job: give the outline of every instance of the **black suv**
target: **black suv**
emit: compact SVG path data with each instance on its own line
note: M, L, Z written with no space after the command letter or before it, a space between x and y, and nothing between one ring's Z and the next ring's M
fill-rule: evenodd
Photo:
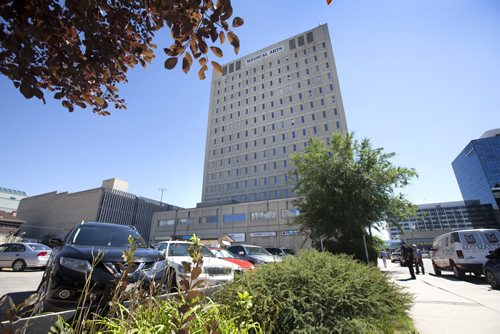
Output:
M47 311L57 311L74 308L78 305L86 282L86 278L90 275L90 282L91 292L95 297L92 301L92 305L105 305L112 297L117 281L122 278L122 273L126 270L128 283L160 281L165 271L165 258L159 251L148 247L141 236L133 227L113 224L93 222L84 222L77 225L68 233L64 239L51 239L51 244L54 248L48 261L47 266L38 289L39 301L37 308L38 312ZM134 254L134 265L130 269L122 254L123 250L129 249L129 236L133 238L137 247Z

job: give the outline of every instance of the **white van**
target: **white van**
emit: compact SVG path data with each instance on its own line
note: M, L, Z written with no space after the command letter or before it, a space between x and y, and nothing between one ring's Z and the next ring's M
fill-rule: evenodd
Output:
M494 250L500 246L500 230L490 229L471 229L469 230L461 230L447 233L439 236L434 239L431 259L434 271L436 275L441 275L441 271L447 270L453 271L456 278L464 278L466 272L474 273L477 276L481 275L483 270L483 264L486 260L486 255L488 255Z

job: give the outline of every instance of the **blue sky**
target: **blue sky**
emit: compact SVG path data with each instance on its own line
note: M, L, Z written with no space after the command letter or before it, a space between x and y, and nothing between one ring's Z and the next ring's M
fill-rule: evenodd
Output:
M398 154L393 160L395 164L415 168L420 176L404 191L415 204L462 200L451 166L452 161L471 139L477 138L486 130L500 127L500 1L494 0L357 0L337 0L328 7L324 0L298 1L253 1L233 0L234 14L244 18L246 24L235 30L241 41L241 48L238 57L228 48L223 48L225 54L224 63L324 23L329 25L348 127L359 138L370 138L373 145ZM128 181L130 193L160 200L160 188L168 188L163 197L166 202L185 207L194 207L201 198L202 180L211 73L205 81L198 81L196 71L186 75L179 68L169 72L163 68L164 56L162 49L170 44L166 34L161 34L156 41L159 46L157 57L147 69L137 68L129 73L129 83L120 86L121 95L127 99L128 110L115 111L108 117L98 117L88 110L78 109L70 114L49 98L46 106L37 100L26 100L5 77L0 77L0 123L1 133L0 186L26 191L30 196L58 190L73 192L98 187L104 179L116 177Z

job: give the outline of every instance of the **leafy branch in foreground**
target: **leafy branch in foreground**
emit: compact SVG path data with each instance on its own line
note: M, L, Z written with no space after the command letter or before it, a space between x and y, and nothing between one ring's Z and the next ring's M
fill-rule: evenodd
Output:
M0 73L8 77L26 98L36 97L45 103L46 94L51 93L55 99L62 100L61 105L72 112L77 105L82 108L91 107L94 113L101 115L109 115L108 108L125 109L125 102L118 94L117 84L127 81L126 71L140 63L144 68L155 56L154 51L157 47L152 41L157 31L167 27L174 42L164 50L169 57L164 64L167 69L175 68L178 58L182 57L182 68L187 74L195 58L200 64L199 78L204 79L209 59L208 50L217 57L223 57L222 51L217 47L208 44L224 43L226 37L237 54L239 49L239 39L230 28L228 21L233 15L231 0L219 0L215 3L211 0L184 1L174 0L146 0L138 1L84 0L78 1L32 0L16 1L3 1L0 7ZM231 27L236 28L243 24L243 19L234 16ZM214 70L221 72L222 68L217 62L211 61Z

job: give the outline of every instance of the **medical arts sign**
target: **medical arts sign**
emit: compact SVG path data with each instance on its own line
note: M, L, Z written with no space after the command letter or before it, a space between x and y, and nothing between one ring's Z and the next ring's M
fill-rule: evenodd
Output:
M246 59L246 63L247 65L253 62L267 57L273 54L279 53L280 52L284 50L284 49L283 45L276 47L265 51L262 53L251 57Z

